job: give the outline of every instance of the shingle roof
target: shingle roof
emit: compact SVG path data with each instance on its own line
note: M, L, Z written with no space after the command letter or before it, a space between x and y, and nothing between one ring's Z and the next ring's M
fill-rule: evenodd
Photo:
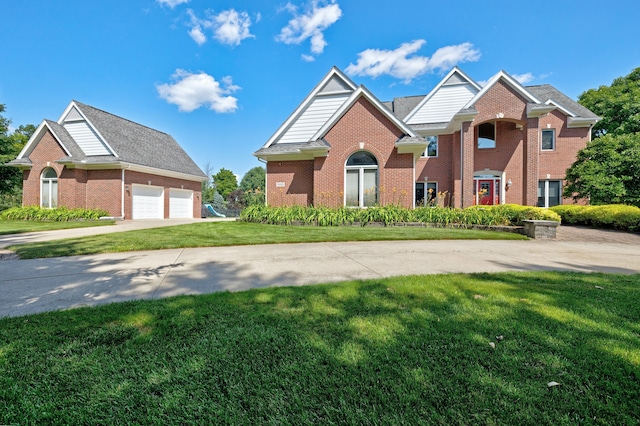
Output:
M579 117L590 118L600 118L591 111L570 98L549 84L543 84L545 85L526 86L526 89L532 94L538 98L542 102L546 102L550 99Z
M75 104L118 155L110 159L149 167L197 176L206 177L199 167L170 135L150 128L74 100ZM100 159L85 156L81 153L76 160L81 160L93 162ZM101 156L102 161L110 157Z

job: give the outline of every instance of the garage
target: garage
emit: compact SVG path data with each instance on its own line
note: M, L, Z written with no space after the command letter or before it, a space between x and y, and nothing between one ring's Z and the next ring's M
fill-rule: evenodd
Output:
M164 219L164 188L160 187L141 185L132 185L132 191L133 195L132 214L132 219Z
M170 189L169 214L169 218L193 218L193 190L175 189Z

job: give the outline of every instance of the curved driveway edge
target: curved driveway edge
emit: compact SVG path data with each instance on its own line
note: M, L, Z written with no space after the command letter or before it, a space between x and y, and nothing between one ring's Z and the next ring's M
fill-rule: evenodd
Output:
M611 242L553 241L548 240L508 241L464 240L466 241L404 241L290 244L181 249L28 260L13 260L0 262L0 316L16 316L40 312L139 299L154 299L178 295L244 290L275 286L297 286L326 282L418 274L553 270L631 274L640 273L640 245Z

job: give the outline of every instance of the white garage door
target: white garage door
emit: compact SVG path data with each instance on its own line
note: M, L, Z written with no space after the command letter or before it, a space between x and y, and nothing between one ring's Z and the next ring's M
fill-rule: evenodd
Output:
M133 185L133 205L132 212L133 219L164 219L164 188L144 185Z
M193 191L189 190L175 189L170 189L170 207L169 218L193 218Z

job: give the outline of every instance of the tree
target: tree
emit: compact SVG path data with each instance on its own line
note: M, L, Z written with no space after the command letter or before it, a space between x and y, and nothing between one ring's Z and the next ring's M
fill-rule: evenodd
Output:
M201 190L202 196L202 201L205 203L209 203L213 202L214 198L215 190L215 186L212 177L212 167L210 163L211 162L207 162L204 169L205 175L209 177L209 179L202 182Z
M4 165L6 163L16 158L26 143L35 131L36 127L32 125L20 125L14 132L10 133L9 128L12 120L3 117L1 113L5 112L5 105L0 103L0 209L7 208L20 203L22 191L22 172L16 168Z
M608 134L616 135L640 132L640 67L633 70L628 76L616 78L610 86L601 86L597 89L589 89L580 95L578 102L603 118L593 128L593 138Z
M238 188L230 193L227 197L226 202L227 200L227 209L235 209L240 210L246 207L245 200L245 194L242 189Z
M265 187L265 181L266 173L264 167L256 166L248 171L243 177L240 183L240 188L245 192L253 191L257 189L264 191Z
M224 168L221 168L219 172L212 176L216 190L219 193L226 199L231 192L238 188L237 178L232 171Z
M627 204L640 206L640 133L617 135L607 134L590 142L587 147L579 152L576 162L567 170L566 185L564 189L564 195L575 199L588 198L591 204Z

